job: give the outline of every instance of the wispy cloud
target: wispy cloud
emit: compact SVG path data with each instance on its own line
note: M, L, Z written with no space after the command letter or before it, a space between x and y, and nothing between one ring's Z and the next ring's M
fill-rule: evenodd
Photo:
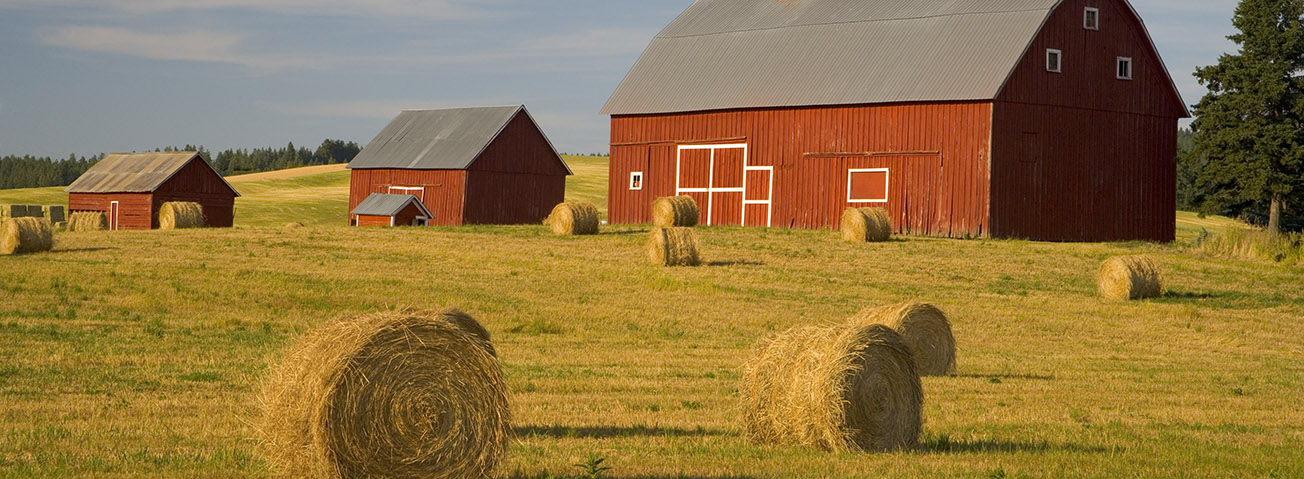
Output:
M0 8L22 8L26 9L70 7L128 14L150 14L189 10L239 9L253 11L302 15L310 14L325 15L430 19L464 19L487 15L488 11L478 7L474 3L450 0L121 0L0 0Z
M255 71L307 68L311 66L310 61L286 56L243 54L237 50L247 36L239 33L192 30L165 32L144 32L124 28L95 26L68 26L41 30L38 34L40 41L47 45L91 52L125 55L160 60L234 64Z

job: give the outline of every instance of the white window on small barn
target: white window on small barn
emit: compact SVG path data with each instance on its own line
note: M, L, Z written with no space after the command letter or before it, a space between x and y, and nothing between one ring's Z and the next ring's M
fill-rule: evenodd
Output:
M629 190L641 190L643 185L643 172L631 172L630 177Z
M1133 79L1132 64L1132 59L1129 57L1118 57L1117 61L1116 78L1120 79L1129 80Z
M1046 68L1048 72L1061 73L1061 66L1062 54L1060 50L1054 49L1046 49Z
M1099 30L1099 8L1086 7L1084 11L1084 18L1083 23L1084 29L1091 30Z

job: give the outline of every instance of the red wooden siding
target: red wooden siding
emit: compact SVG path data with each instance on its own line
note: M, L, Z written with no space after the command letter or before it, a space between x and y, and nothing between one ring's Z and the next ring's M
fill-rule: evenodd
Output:
M155 211L152 207L152 195L148 193L69 193L69 212L88 211L104 211L112 229L150 229L155 226L157 220ZM117 219L110 215L111 203L115 201L119 202Z
M223 180L200 159L194 159L156 189L152 199L152 227L158 228L157 214L164 202L175 201L195 202L201 204L204 212L206 227L229 227L233 225L235 195Z
M421 188L420 192L402 191L417 196L435 217L430 220L430 225L463 225L463 201L466 189L466 170L414 170L392 169L353 169L351 174L349 211L351 211L368 196L373 193L390 193L390 187Z
M533 124L524 111L520 111L503 129L470 166L468 170L551 176L563 176L568 173L566 168L542 133ZM551 209L556 203L547 205Z
M550 176L477 171L468 171L467 200L465 211L465 224L538 224L548 215L553 207L564 200L565 190L565 176Z
M389 216L359 215L355 215L355 226L390 226L393 218Z

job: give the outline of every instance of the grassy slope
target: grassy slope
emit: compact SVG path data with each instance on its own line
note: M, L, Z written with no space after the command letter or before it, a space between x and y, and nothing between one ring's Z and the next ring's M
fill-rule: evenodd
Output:
M493 332L510 383L518 434L501 469L507 477L575 476L574 464L594 454L607 458L611 477L1272 477L1304 475L1304 412L1297 404L1304 382L1304 342L1297 333L1304 310L1304 278L1297 267L1204 258L1175 246L1139 243L1077 244L912 238L871 245L842 243L832 231L700 227L708 267L667 269L647 266L642 254L645 226L612 227L591 238L554 237L543 226L354 229L330 225L296 229L245 227L221 230L60 233L56 252L0 259L0 477L263 477L267 471L256 449L257 392L260 378L296 335L331 317L388 307L457 305L471 312ZM894 454L838 454L750 445L742 435L735 398L738 369L757 338L791 326L840 319L862 307L916 298L931 300L951 314L959 348L958 375L925 379L925 435L920 450ZM1141 252L1155 255L1163 265L1170 292L1159 300L1114 304L1095 299L1092 273L1105 256ZM240 211L252 222L279 226L283 219L254 219L283 209L254 204L265 198L314 198L271 184L249 190ZM307 188L335 188L339 179L303 179ZM598 194L602 181L591 181L577 197Z

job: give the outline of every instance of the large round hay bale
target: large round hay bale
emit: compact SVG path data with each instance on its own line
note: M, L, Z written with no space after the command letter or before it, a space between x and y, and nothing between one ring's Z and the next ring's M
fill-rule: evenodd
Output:
M922 425L922 388L910 350L896 332L880 323L829 327L808 326L793 329L762 341L745 367L740 388L748 434L753 441L763 444L811 446L836 451L882 451L913 447L917 444Z
M680 227L664 228L654 227L651 231L647 245L648 258L652 264L664 266L700 266L699 243L695 230L689 227Z
M158 221L160 229L196 228L205 226L205 218L201 204L193 202L166 202L161 205L158 215Z
M883 324L897 332L912 352L919 374L923 376L938 376L950 374L955 371L956 358L955 343L949 320L941 310L930 304L915 302L909 302L902 304L865 309L852 318L852 322L862 324Z
M847 208L844 212L841 219L841 231L844 240L855 242L879 242L889 240L892 230L891 220L887 211L882 208Z
M1130 255L1109 258L1102 264L1098 272L1097 279L1099 294L1106 299L1119 300L1125 300L1157 297L1162 294L1162 284L1160 271L1157 262L1151 257L1147 255Z
M585 202L564 202L555 206L545 222L550 226L552 232L559 235L580 235L597 234L599 227L600 213L597 207L591 203Z
M104 230L108 228L107 218L104 212L96 211L73 212L68 218L68 229L70 232L93 231Z
M652 213L652 219L655 226L664 228L675 227L690 227L698 225L700 210L695 200L690 196L659 197L653 204Z
M264 419L261 430L269 464L280 477L344 478L365 477L410 478L489 478L511 435L506 385L484 328L459 310L434 311L402 310L358 316L315 329L289 349L281 365L272 371L264 388Z
M20 218L6 218L0 225L0 255L7 255L38 252L51 250L53 245L52 225L48 219L37 217L22 217Z

